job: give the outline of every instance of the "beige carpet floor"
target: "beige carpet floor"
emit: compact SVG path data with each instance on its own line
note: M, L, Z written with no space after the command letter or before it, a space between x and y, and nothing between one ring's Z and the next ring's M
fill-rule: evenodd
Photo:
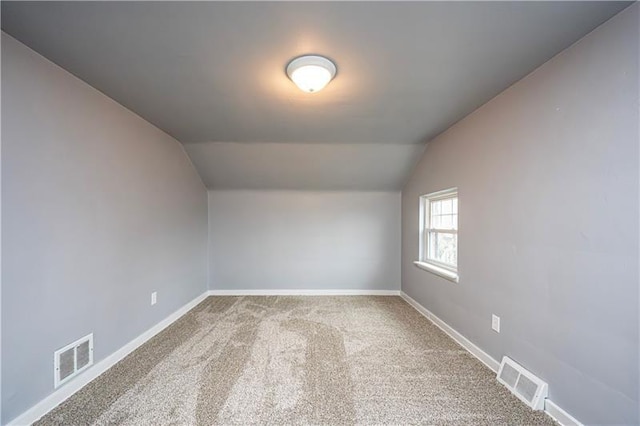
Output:
M37 425L253 425L313 424L318 425L393 425L416 424L443 425L553 425L552 421L542 413L532 411L497 383L494 374L399 297L291 297L274 296L270 297L210 297L164 331L149 341L40 420Z

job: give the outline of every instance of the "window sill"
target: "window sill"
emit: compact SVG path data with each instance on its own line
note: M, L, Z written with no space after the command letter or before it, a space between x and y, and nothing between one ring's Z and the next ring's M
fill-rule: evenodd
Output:
M426 262L418 261L413 261L414 265L421 269L432 273L450 281L457 283L459 282L459 277L457 273L437 266Z

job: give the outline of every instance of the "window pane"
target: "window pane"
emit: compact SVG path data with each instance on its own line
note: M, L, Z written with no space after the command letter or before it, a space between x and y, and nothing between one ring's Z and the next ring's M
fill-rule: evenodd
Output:
M445 199L439 202L443 203L442 204L442 213L445 214L451 214L452 212L452 199Z
M443 266L449 266L455 270L457 267L457 241L458 219L458 203L457 194L454 190L449 191L443 191L436 193L422 196L423 204L424 226L420 241L420 259L426 261L432 261Z
M430 201L431 209L431 214L432 216L439 215L441 211L441 201L432 201L431 203Z
M429 237L429 245L428 258L433 260L453 266L457 266L457 235L453 234L434 232L430 232Z
M452 215L444 215L440 217L440 224L439 228L442 229L453 229L453 223L452 219L453 219Z
M434 215L433 217L432 215L431 221L430 228L440 228L441 224L441 216L439 215Z

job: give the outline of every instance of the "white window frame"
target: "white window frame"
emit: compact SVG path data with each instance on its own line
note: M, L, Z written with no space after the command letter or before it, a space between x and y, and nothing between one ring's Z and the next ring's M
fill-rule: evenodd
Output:
M431 202L449 198L458 198L458 188L448 189L420 196L419 251L419 255L418 260L414 261L415 266L454 282L459 282L458 267L447 264L428 257L429 240L430 236L437 232L443 233L458 234L458 230L444 229L435 229L429 228L431 211ZM459 215L459 201L458 199L458 217Z

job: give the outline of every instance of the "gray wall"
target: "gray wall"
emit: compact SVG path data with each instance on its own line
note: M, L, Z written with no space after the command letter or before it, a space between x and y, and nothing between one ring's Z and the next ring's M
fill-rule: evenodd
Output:
M207 260L207 192L177 141L10 37L2 34L2 253L2 423L9 421L53 391L53 351L91 332L94 336L96 362L101 360L206 290ZM158 291L158 304L150 306L151 291Z
M549 382L551 399L580 420L589 424L638 424L639 393L638 266L638 178L638 5L633 5L433 140L402 193L402 289L408 294L497 359L507 354ZM418 254L418 195L455 186L459 187L459 284L454 284L413 266ZM492 312L502 317L501 334L490 331Z
M209 191L210 289L313 289L364 290L399 290L400 276L400 193L367 192L255 191Z

